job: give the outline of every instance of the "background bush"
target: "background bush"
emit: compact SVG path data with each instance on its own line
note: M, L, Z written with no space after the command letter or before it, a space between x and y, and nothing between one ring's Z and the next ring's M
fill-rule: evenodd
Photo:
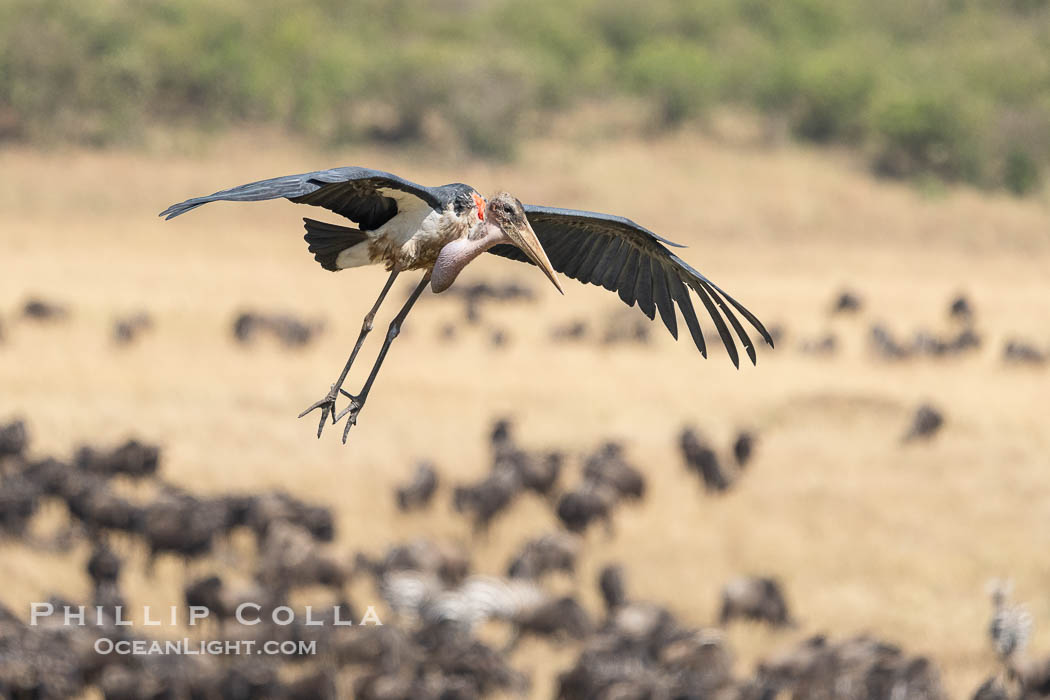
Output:
M273 124L325 142L364 139L419 143L443 134L480 155L505 157L550 114L585 100L638 97L651 107L653 129L674 128L702 117L714 105L729 103L754 109L788 125L800 140L854 145L870 155L876 171L895 176L934 175L1024 193L1036 188L1050 153L1050 4L1044 0L885 0L876 4L857 0L707 0L703 2L600 0L441 0L429 3L381 0L0 0L0 139L40 143L71 142L101 145L138 140L149 126L173 126L218 130L248 123Z

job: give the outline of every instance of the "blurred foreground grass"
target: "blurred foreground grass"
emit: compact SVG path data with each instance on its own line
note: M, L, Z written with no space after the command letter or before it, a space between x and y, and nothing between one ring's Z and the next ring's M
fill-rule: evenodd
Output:
M100 145L140 141L150 126L220 130L248 123L274 124L329 144L363 141L449 144L486 156L509 157L521 139L542 129L544 117L585 101L607 104L606 114L633 99L642 107L636 128L652 132L702 120L714 104L744 105L766 115L773 134L785 130L803 140L846 144L862 153L879 173L901 177L932 176L1025 193L1040 186L1040 168L1050 157L1050 4L1045 0L888 0L873 4L858 0L710 0L706 2L562 0L509 1L447 0L425 4L393 0L178 0L142 1L0 0L0 137L37 143L74 142Z

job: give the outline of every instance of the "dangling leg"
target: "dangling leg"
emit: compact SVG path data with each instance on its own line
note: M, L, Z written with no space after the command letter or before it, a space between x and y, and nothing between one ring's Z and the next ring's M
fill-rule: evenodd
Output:
M345 445L350 428L356 424L357 417L364 404L392 342L398 335L402 325L410 310L429 282L432 274L428 271L414 290L400 311L390 324L386 338L371 372L359 394L355 396L341 389L339 391L351 400L351 404L342 411L333 419L337 423L344 415L350 414L344 429L343 441Z
M336 418L335 404L340 389L346 377L368 334L372 329L375 315L399 273L396 268L391 273L375 304L364 318L360 334L353 350L345 366L336 382L325 397L302 412L298 417L301 418L320 407L322 411L317 433L319 439L327 418L331 415L333 424L337 423Z

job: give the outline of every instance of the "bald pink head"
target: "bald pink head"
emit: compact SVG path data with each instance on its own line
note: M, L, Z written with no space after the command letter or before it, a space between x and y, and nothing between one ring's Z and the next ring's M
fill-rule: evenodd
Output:
M440 252L432 272L431 287L436 294L449 288L465 266L480 254L499 244L511 244L517 247L542 270L560 292L564 293L556 277L555 272L541 244L529 223L521 202L508 193L500 192L487 203L483 220L479 222L469 235L446 244Z

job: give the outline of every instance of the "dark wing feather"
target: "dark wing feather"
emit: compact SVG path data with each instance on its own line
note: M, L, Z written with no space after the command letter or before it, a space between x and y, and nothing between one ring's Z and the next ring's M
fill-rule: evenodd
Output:
M171 206L159 215L169 219L212 201L256 201L285 198L293 202L319 206L348 218L364 230L372 230L381 226L398 213L397 199L384 194L381 189L397 190L414 196L429 206L440 208L445 205L442 188L425 187L386 172L357 167L343 167L264 180L221 191L208 196L193 198Z
M582 282L598 285L617 292L622 300L631 307L636 303L651 320L658 313L671 334L677 338L676 302L696 347L706 358L706 345L688 290L693 290L709 313L733 363L738 366L739 356L733 334L738 337L753 364L757 359L755 348L734 310L750 323L771 347L774 341L756 316L665 247L682 247L623 217L583 211L526 205L524 211L555 269ZM498 245L489 252L511 259L530 262L518 248L510 245Z

